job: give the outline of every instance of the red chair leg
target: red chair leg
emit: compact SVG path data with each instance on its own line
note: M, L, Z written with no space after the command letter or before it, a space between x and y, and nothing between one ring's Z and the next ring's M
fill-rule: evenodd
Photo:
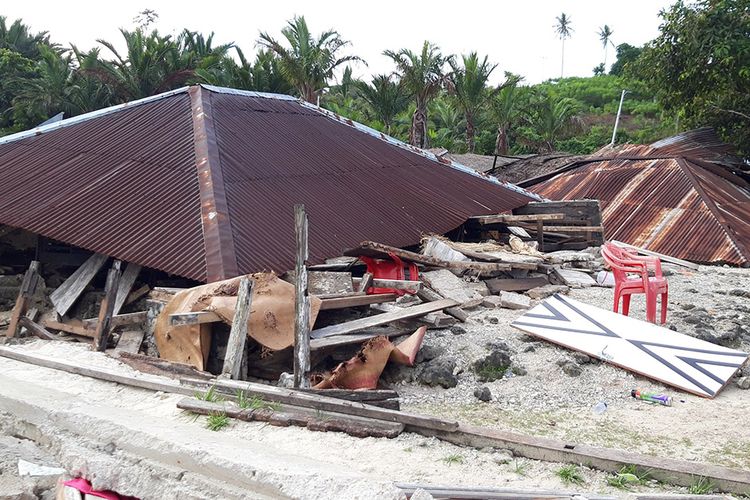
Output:
M629 315L629 309L630 305L631 295L628 294L623 296L623 315Z
M666 323L667 313L668 295L668 291L665 291L665 292L661 294L661 324L665 324Z
M647 291L646 296L646 317L647 321L656 324L656 311L657 293L651 293Z

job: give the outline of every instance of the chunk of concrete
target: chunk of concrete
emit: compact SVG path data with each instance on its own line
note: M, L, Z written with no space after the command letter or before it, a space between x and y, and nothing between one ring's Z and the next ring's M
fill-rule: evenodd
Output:
M484 298L482 302L482 306L489 308L496 308L501 306L503 299L498 295L491 295Z
M581 288L593 286L597 283L590 275L584 272L571 269L557 268L553 268L553 275L558 284L566 285L575 288Z
M530 298L524 295L518 293L512 292L501 292L500 299L500 307L517 310L520 309L526 309L530 307L531 303Z
M446 269L440 269L438 270L425 272L421 274L422 280L431 288L442 296L446 298L452 299L460 303L474 302L481 303L482 296L471 288L469 284Z
M535 288L534 288L526 292L529 297L533 299L543 299L548 297L557 293L562 293L567 294L569 290L569 287L562 285L554 285L550 284Z

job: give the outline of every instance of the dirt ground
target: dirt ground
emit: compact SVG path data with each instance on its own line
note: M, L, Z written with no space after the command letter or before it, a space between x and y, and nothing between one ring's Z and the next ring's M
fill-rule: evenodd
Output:
M507 325L524 311L475 309L460 336L447 329L428 331L425 345L456 361L458 386L448 389L426 387L410 381L394 386L402 396L403 408L497 428L656 455L750 469L750 391L740 390L733 381L714 401L688 395L604 364L582 363L580 376L565 375L555 361L573 356L569 351L531 339ZM245 460L260 479L264 464L283 464L283 475L270 498L399 498L399 494L383 484L391 482L577 491L626 497L636 492L685 493L690 490L649 481L626 490L609 485L612 475L580 466L581 482L573 485L560 479L562 465L509 456L501 450L464 448L407 432L394 439L373 438L357 439L338 433L319 433L296 428L278 428L259 423L233 421L217 434L206 429L205 417L188 416L174 406L181 397L124 387L0 358L0 434L14 435L20 424L8 402L27 398L58 421L68 412L89 412L120 418L134 429L155 426L158 437L191 437L187 450L207 463L219 455L226 465ZM671 296L669 322L680 331L695 334L695 308L703 307L717 334L747 323L750 300L737 290L748 290L750 270L703 268L697 274L680 270L669 277ZM491 402L481 402L472 394L478 383L469 367L472 361L487 353L486 343L503 340L510 346L514 362L525 367L527 374L485 383L492 393ZM100 366L132 375L132 369L83 345L34 341L16 348L91 366ZM49 440L47 448L68 471L87 470L87 457L74 455L55 439L64 440L64 435ZM628 392L635 387L669 393L676 400L672 407L652 405L631 399ZM612 290L601 288L570 290L573 298L606 308L611 307ZM605 413L597 416L591 408L602 400L609 406ZM631 316L644 317L643 302L635 302ZM736 348L750 349L741 327ZM131 438L118 432L105 439L126 442ZM178 498L164 487L164 498ZM183 489L178 491L181 498L190 498ZM108 444L91 444L89 450ZM356 494L350 486L356 477Z

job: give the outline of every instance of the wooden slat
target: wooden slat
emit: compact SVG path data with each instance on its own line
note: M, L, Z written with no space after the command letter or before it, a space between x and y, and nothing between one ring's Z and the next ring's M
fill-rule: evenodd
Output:
M541 229L545 232L557 232L561 233L580 232L586 233L591 232L603 232L604 230L603 226L563 226L547 225L543 225ZM531 225L523 227L534 230L535 226ZM536 230L538 233L538 224Z
M688 268L694 270L699 270L699 265L694 263L648 250L615 240L610 242L621 247L632 249L643 255L657 257L661 260Z
M199 387L208 387L212 386L231 394L241 390L251 397L258 397L268 401L326 411L358 416L434 429L450 431L458 428L458 422L450 420L375 407L358 402L341 400L316 394L311 394L300 391L256 383L221 379L210 381L190 379L181 379L182 382Z
M130 292L127 296L125 301L123 305L128 305L132 303L149 293L150 289L150 285L145 284L137 289Z
M50 295L50 299L59 315L63 317L78 299L86 287L108 260L107 256L99 254L93 254L72 274L56 289Z
M471 220L476 220L480 225L496 224L500 223L505 224L510 223L527 222L562 220L566 216L561 213L553 213L551 214L539 214L517 215L506 215L502 214L485 216L480 216L472 217Z
M373 279L373 274L367 271L360 280L358 286L358 291L362 292L366 292L372 285Z
M85 337L93 338L95 334L95 329L85 328L79 320L77 325L71 323L75 320L59 321L47 319L43 322L45 327L55 330L63 331L69 333Z
M416 318L431 312L442 310L446 308L458 305L456 301L449 299L443 299L443 300L427 303L400 309L401 310L376 315L347 322L342 324L332 325L312 331L310 335L313 339L318 339L336 335L341 335L356 332L363 329L380 325L394 321Z
M146 322L148 313L147 311L141 311L137 312L115 315L111 316L110 324L111 328L127 325L141 324ZM98 323L98 318L91 318L82 320L82 324L84 328L95 330Z
M114 350L117 352L125 352L137 354L143 341L145 334L144 330L128 330L121 332L117 345Z
M427 286L423 286L421 290L416 295L425 302L432 302L445 299L444 297ZM469 315L467 312L457 307L449 307L444 310L445 313L457 319L462 322L464 322L468 319Z
M405 280L377 279L373 279L369 287L399 290L403 290L411 292L416 292L420 290L423 284L421 281ZM352 278L355 285L361 284L362 280L361 278Z
M117 315L125 303L132 287L140 272L141 266L132 263L128 263L119 281L113 311L113 315Z
M108 273L105 288L105 295L100 305L100 309L96 328L94 336L93 349L104 352L107 346L112 326L111 321L120 277L121 261L115 259Z
M19 324L28 330L33 335L46 340L58 340L57 336L51 333L41 326L30 319L26 317L19 318Z
M376 328L375 331L367 331L358 333L332 336L321 339L310 339L311 351L323 349L331 348L360 343L379 336L393 337L407 335L413 332L413 328L408 330L398 327L391 327L387 328Z
M395 301L398 297L398 295L394 293L392 294L382 294L364 295L327 299L322 300L320 310L341 309L341 308L354 307L379 303Z
M548 279L543 277L534 277L532 278L504 279L502 278L484 280L487 287L492 294L498 294L502 291L521 291L521 292L549 284Z
M311 367L310 354L310 299L308 291L308 277L306 265L309 257L308 244L308 220L304 205L299 204L294 207L296 253L295 268L295 323L294 330L295 338L293 350L294 388L306 388L310 386L310 371Z
M194 325L199 324L217 322L223 321L221 317L215 313L210 311L196 311L198 312L181 313L177 313L169 315L169 322L170 326Z
M226 350L222 373L223 375L227 375L234 379L240 379L242 363L245 352L245 346L248 333L248 319L251 311L253 287L254 283L249 277L245 276L241 278L238 290L236 306Z
M262 421L277 426L285 426L294 425L304 427L314 431L335 432L343 432L358 437L385 437L392 438L398 436L404 429L404 424L366 418L287 405L275 408L242 409L232 402L224 402L220 403L204 401L194 398L185 398L177 403L178 408L202 415L209 415L219 413L241 420L250 421Z
M366 390L330 389L310 389L297 389L303 392L352 401L366 402L396 398L400 397L396 391L382 389Z
M8 328L6 331L6 337L14 337L18 328L19 322L23 315L25 314L28 307L30 298L34 294L38 278L39 261L32 261L23 278L15 304L11 312Z

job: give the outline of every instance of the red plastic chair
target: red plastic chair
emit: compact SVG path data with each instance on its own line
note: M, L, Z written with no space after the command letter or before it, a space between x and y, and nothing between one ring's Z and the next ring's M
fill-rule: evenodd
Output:
M651 258L633 258L633 255L607 242L601 249L602 255L614 274L615 279L614 312L619 312L619 304L621 297L623 305L622 309L624 315L628 315L631 295L636 294L646 294L646 317L649 322L656 323L657 296L661 296L661 324L666 323L668 296L668 282L662 275L660 262ZM649 276L649 267L653 267L655 276Z

